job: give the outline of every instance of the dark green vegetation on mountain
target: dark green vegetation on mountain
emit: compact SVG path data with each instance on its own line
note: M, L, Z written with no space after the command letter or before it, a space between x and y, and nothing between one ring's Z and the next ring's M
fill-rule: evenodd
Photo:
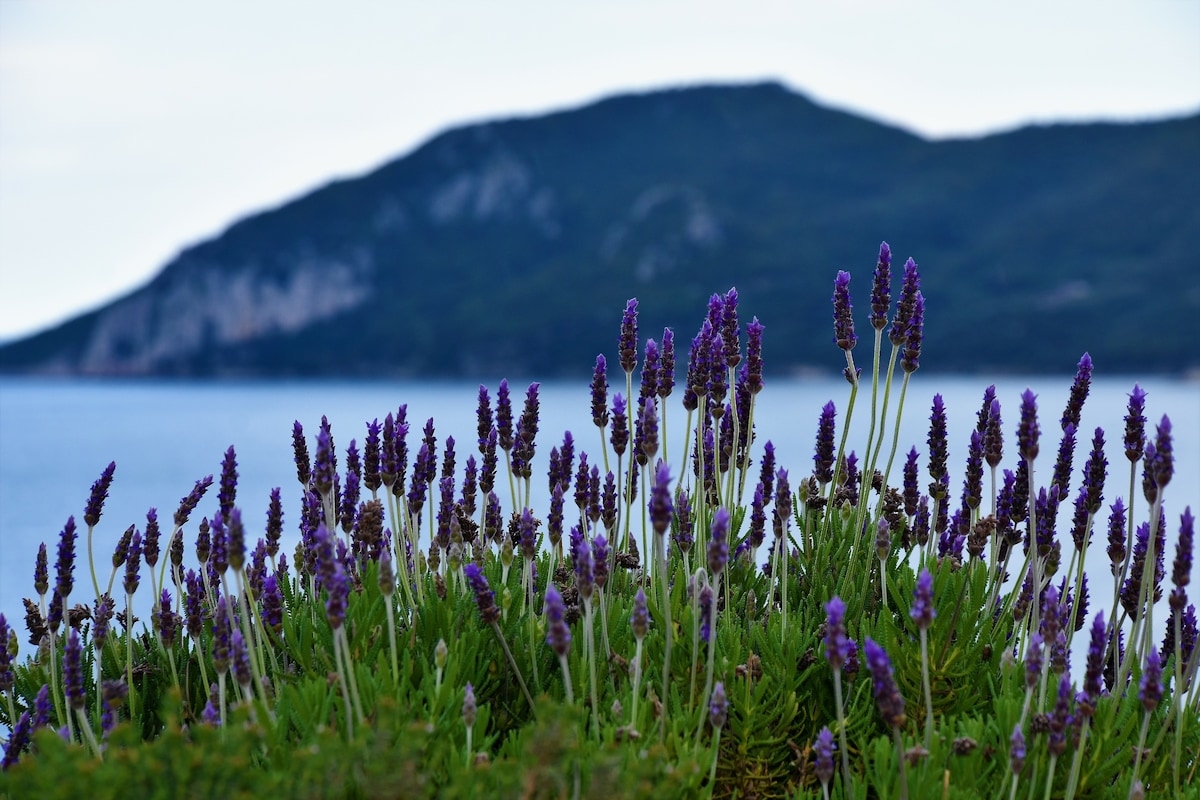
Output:
M644 331L675 325L684 343L691 337L689 312L712 293L733 286L766 325L766 364L775 374L827 363L832 324L827 301L838 269L870 269L862 258L886 238L899 258L914 256L928 285L926 361L942 370L1058 371L1088 350L1105 373L1196 370L1200 357L1186 333L1200 315L1200 277L1193 244L1200 239L1200 115L1157 123L1038 126L972 140L928 141L900 130L817 105L777 84L693 88L617 97L574 110L456 128L363 177L333 183L279 208L245 218L218 237L186 249L143 289L44 333L0 349L0 368L6 371L152 375L582 375L604 349L626 298L636 295L655 316L643 319ZM850 288L857 304L866 304L870 287L860 281Z

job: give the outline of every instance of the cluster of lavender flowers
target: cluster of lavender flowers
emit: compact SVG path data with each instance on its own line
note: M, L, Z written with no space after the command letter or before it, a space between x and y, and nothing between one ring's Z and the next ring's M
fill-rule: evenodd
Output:
M281 488L271 492L261 536L255 537L238 494L237 452L228 448L217 480L206 476L181 500L167 534L153 509L119 539L105 586L91 544L115 475L111 464L94 484L83 512L93 593L74 607L77 524L69 518L59 537L53 584L45 545L39 552L25 624L35 653L19 665L16 631L0 615L0 715L12 728L4 748L6 769L30 752L33 731L50 726L102 759L113 726L148 719L164 689L179 692L188 724L224 726L238 713L263 726L276 725L280 695L310 678L328 695L347 738L373 722L371 699L420 683L404 647L430 644L431 604L451 604L458 629L438 631L431 707L452 675L462 706L469 765L478 709L496 702L509 720L532 719L542 693L582 707L586 731L627 740L655 736L713 759L708 782L738 781L728 731L751 710L753 685L768 669L811 701L814 713L787 718L778 740L813 743L795 774L775 776L794 788L850 795L879 780L873 738L896 746L894 780L901 794L921 796L943 780L941 750L966 758L981 742L954 733L963 693L978 692L978 710L1015 696L1021 716L986 748L1007 754L1012 786L1040 780L1049 794L1073 797L1098 783L1179 787L1197 738L1196 615L1188 600L1194 520L1186 507L1173 523L1164 501L1175 459L1169 419L1147 432L1144 391L1134 386L1123 431L1131 491L1120 497L1104 456L1105 432L1097 427L1080 470L1073 461L1094 364L1084 354L1071 388L1052 465L1046 465L1037 397L1022 395L1008 447L995 387L986 389L969 442L961 492L951 491L946 402L932 397L925 467L914 446L891 484L901 414L922 351L925 305L917 264L907 259L893 308L890 248L884 243L873 274L869 319L875 345L869 375L858 366L849 273L839 271L833 284L833 340L844 356L849 398L841 412L832 398L819 410L811 473L779 466L771 441L760 443L753 416L763 381L763 325L755 318L742 331L737 290L712 295L676 385L675 332L640 342L636 299L624 308L616 348L624 386L610 387L607 358L597 356L590 388L591 418L600 435L595 449L567 432L547 449L540 435L540 384L514 397L507 381L478 390L475 445L460 466L459 442L440 436L432 418L414 430L403 404L339 450L326 417L311 436L297 420L291 442L302 501L286 534ZM1114 601L1110 609L1091 609L1085 558L1107 493L1114 495L1105 524ZM1110 775L1117 708L1138 707L1143 721L1126 771ZM455 654L454 645L472 605L491 659ZM870 432L864 446L851 447L846 432L870 391ZM1166 620L1155 625L1156 603L1165 592L1168 531L1177 531ZM146 580L153 610L143 636L131 611ZM544 516L532 506L541 452L550 500ZM1071 669L1072 637L1088 626L1086 667ZM184 532L212 484L219 486L215 509ZM490 665L476 674L445 670L449 658ZM826 668L797 672L823 643ZM670 453L669 425L682 425L684 450ZM1073 509L1068 539L1059 525L1059 507ZM871 690L858 692L860 651ZM876 709L866 721L858 698L870 695ZM696 732L679 740L676 716ZM944 772L974 781L967 768ZM281 549L294 536L292 562Z

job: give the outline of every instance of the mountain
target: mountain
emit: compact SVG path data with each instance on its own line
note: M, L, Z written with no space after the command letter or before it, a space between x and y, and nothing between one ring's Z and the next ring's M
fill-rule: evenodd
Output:
M280 207L244 218L217 237L185 249L143 288L51 330L0 348L0 371L120 375L226 376L571 375L588 372L598 352L613 354L625 299L639 297L643 338L671 324L685 344L699 326L709 294L737 286L745 319L756 314L764 324L767 372L844 367L833 345L830 298L837 269L848 269L863 329L878 242L888 240L900 263L911 254L920 266L927 307L923 369L1069 372L1086 350L1103 372L1183 372L1200 368L1200 351L1187 335L1200 317L1200 280L1195 243L1200 240L1200 116L1146 123L1035 126L975 139L933 141L850 114L824 108L776 83L704 86L613 97L584 107L532 118L500 120L453 129L362 177L334 182Z

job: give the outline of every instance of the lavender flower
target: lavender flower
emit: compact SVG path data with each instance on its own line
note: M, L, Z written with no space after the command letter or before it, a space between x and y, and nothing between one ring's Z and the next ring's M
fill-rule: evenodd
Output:
M834 341L838 347L848 352L854 348L857 340L854 330L851 301L849 291L850 274L844 271L839 271L836 277L833 299L835 332Z
M1076 436L1076 428L1072 423L1068 423L1061 439L1053 472L1052 483L1059 487L1060 495L1064 497L1068 495Z
M603 590L606 584L609 571L609 550L608 543L604 536L598 534L593 538L591 546L592 550L593 579L597 588Z
M591 406L593 423L602 430L608 423L607 392L608 386L606 374L607 370L606 360L603 354L597 355L591 388Z
M1027 648L1025 658L1026 682L1028 687L1035 687L1040 678L1043 667L1044 649L1044 639L1040 633L1035 633L1030 638Z
M874 272L871 299L871 313L869 319L872 327L879 331L883 330L887 323L887 313L890 307L891 251L888 243L884 242L880 245L878 261Z
M311 477L311 468L309 452L302 425L297 419L293 426L292 436L293 440L293 449L298 481L304 487L308 487Z
M1086 669L1083 687L1083 693L1086 699L1080 703L1080 713L1085 716L1092 716L1095 712L1095 705L1102 692L1102 679L1107 641L1107 631L1102 612L1098 612L1093 623L1086 660Z
M765 535L765 524L766 520L765 507L766 500L762 483L760 481L756 486L752 501L749 527L747 537L747 546L752 550L756 550L763 542Z
M903 471L903 493L905 514L911 517L916 513L920 497L918 481L919 469L918 461L919 455L914 446L909 451Z
M963 487L963 505L968 508L975 509L979 507L982 498L983 456L983 440L981 434L977 431L972 431Z
M757 317L754 317L747 327L747 354L746 385L751 395L756 395L761 392L764 386L763 379L762 339L765 326L760 323Z
M655 532L660 535L664 534L669 527L673 510L670 485L671 477L668 465L660 460L655 473L655 480L652 488L648 508L651 523Z
M827 786L832 779L835 768L833 753L836 748L833 735L826 725L820 731L814 744L815 760L815 773L823 786Z
M231 634L230 617L226 597L222 596L218 599L213 619L212 660L218 674L224 674L228 671L231 655Z
M221 516L227 519L235 504L238 476L235 448L231 445L227 450L223 459L220 481L219 498L219 505Z
M500 612L495 602L495 594L490 588L488 583L479 566L473 563L468 563L464 568L464 573L475 595L477 605L482 621L488 625L494 624L500 620Z
M331 628L335 630L341 627L345 620L349 590L349 582L346 574L339 561L335 561L332 571L328 577L323 583L328 595L326 603L326 616Z
M689 553L694 543L694 521L688 493L680 492L674 513L677 524L677 530L674 536L674 541L681 552Z
M1186 594L1185 587L1189 584L1193 558L1194 526L1194 518L1188 505L1181 515L1181 519L1175 557L1173 561L1172 582L1176 588L1172 592L1169 600L1172 609L1181 610L1186 600Z
M933 604L933 578L928 569L923 568L918 578L914 594L914 601L909 613L919 629L926 630L931 626L936 614Z
M1151 648L1146 656L1140 685L1139 698L1147 712L1154 712L1162 698L1163 693L1162 678L1162 668L1159 654L1156 649Z
M0 770L6 771L18 762L21 752L28 746L32 727L29 714L26 710L21 716L13 728L10 736L5 746L3 758L0 762Z
M513 430L513 411L507 379L502 379L498 387L496 409L496 427L498 434L498 443L501 449L507 452L511 451L514 445Z
M141 533L135 530L130 541L128 553L124 563L126 568L123 585L128 595L135 594L139 584L139 569L141 557Z
M1028 462L1033 461L1039 453L1038 440L1040 430L1038 426L1036 396L1027 388L1022 395L1022 401L1020 413L1020 420L1017 433L1018 449L1021 456Z
M565 621L565 605L561 595L552 582L547 588L545 595L544 606L547 627L546 642L560 658L566 658L570 650L571 634L568 626Z
M715 510L711 527L711 536L708 551L708 564L710 573L714 579L720 576L729 558L728 536L730 521L730 514L726 508L722 507Z
M72 709L80 710L84 708L86 698L84 688L82 662L82 645L77 631L72 628L69 632L65 646L63 660L63 674L64 690L68 703Z
M621 366L627 375L631 375L636 365L638 329L637 324L637 312L638 302L636 298L631 298L627 303L622 319L619 341L619 358Z
M65 600L70 594L73 588L73 576L75 556L75 544L77 536L76 525L73 516L70 516L61 532L58 547L56 565L56 580L55 589L59 597Z
M850 641L846 636L844 617L846 608L844 602L836 595L824 606L827 613L826 630L824 639L827 659L834 670L841 670L850 654Z
M1089 354L1085 352L1078 363L1078 369L1071 388L1068 401L1061 420L1061 426L1064 432L1069 424L1077 428L1079 424L1083 405L1089 393L1093 364Z
M1050 732L1047 745L1049 753L1056 757L1062 755L1066 747L1066 729L1070 720L1071 702L1071 681L1069 675L1063 674L1060 680L1056 702L1050 720Z
M1114 577L1120 574L1122 565L1126 556L1126 537L1125 533L1126 511L1122 499L1118 497L1111 507L1111 512L1109 520L1107 553L1110 559L1112 573Z
M621 457L625 452L630 436L628 427L627 406L622 393L615 393L613 397L612 410L612 428L610 434L610 440L617 456Z
M581 532L578 528L573 528L571 533L572 547L572 557L578 590L581 597L585 601L590 601L594 586L594 568L590 549Z
M930 455L929 468L929 474L932 480L929 489L930 496L938 499L945 498L945 486L948 476L946 463L948 456L946 426L946 413L943 399L940 394L935 394L933 399L930 420L930 430L927 440Z
M1000 404L998 400L993 399L990 405L983 434L983 441L984 457L990 467L995 468L1001 463L1003 452L1003 442L1001 426Z
M634 598L633 609L630 621L632 630L636 639L640 641L644 639L648 633L649 625L649 618L647 606L647 600L643 589L640 586Z
M98 651L102 650L108 635L109 627L114 611L114 601L107 594L97 600L94 612L94 623L92 629L92 639L94 648Z
M219 689L217 683L212 683L210 689L208 699L202 714L202 718L205 723L212 726L219 726L221 723L219 708Z
M1160 492L1167 486L1173 475L1173 450L1171 428L1171 422L1165 414L1158 426L1154 450L1153 465L1149 458L1146 465L1147 473L1151 473L1152 480Z
M212 475L206 475L196 482L196 486L192 487L192 491L187 493L179 502L179 509L175 509L175 528L183 528L188 519L204 497L205 492L209 492L209 487L212 486Z
M253 679L253 674L246 642L239 630L233 630L231 641L231 661L232 673L237 683L243 687L251 686Z
M830 483L833 479L833 472L835 445L835 426L836 410L834 402L830 401L825 404L819 417L818 428L814 458L814 474L823 485Z
M85 508L84 519L89 528L94 527L99 521L113 478L115 470L115 462L110 462L101 475L92 485Z
M899 728L905 724L905 702L894 679L892 665L885 650L871 639L867 637L864 647L873 681L873 690L881 715L891 726Z
M658 345L652 338L646 341L641 377L639 397L643 399L657 396L658 390L658 383L660 355Z
M916 309L916 303L920 287L920 278L917 265L912 258L908 258L904 266L904 276L891 329L889 333L889 339L895 348L907 344Z
M644 465L656 457L659 447L659 439L658 418L655 400L653 396L647 396L640 408L637 424L641 434L641 451L637 454L638 462Z
M469 681L466 685L462 709L462 717L467 728L472 728L477 718L477 706L476 699L472 684Z
M723 683L718 681L713 688L710 703L710 712L709 717L711 725L716 729L720 730L726 724L728 713L728 702Z
M4 615L0 612L0 693L11 692L15 682L15 674L11 669L12 657L9 651L9 641L12 631Z
M50 695L50 688L48 684L43 684L35 699L34 708L34 713L31 721L32 725L32 730L37 730L50 724L50 717L53 707Z
M921 292L917 291L914 298L912 316L908 326L905 346L901 360L901 366L903 371L908 374L915 372L919 367L919 361L921 353L923 340L923 328L925 301Z
M1128 405L1128 412L1125 418L1126 426L1124 439L1126 456L1131 463L1135 463L1142 458L1146 443L1144 431L1146 420L1144 412L1146 393L1139 385L1135 384L1130 394L1130 399Z
M711 638L713 611L713 601L714 597L712 588L710 584L705 583L699 591L698 602L700 621L700 629L699 633L701 641L708 643Z

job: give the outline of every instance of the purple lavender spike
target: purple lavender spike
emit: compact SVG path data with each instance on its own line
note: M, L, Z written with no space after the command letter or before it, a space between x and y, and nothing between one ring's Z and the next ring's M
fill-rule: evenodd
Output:
M854 332L854 326L852 314L852 306L849 291L850 274L844 271L839 271L836 277L833 297L835 334L834 341L839 348L848 352L854 348L857 338Z
M1069 424L1077 428L1081 419L1082 408L1090 389L1090 383L1093 365L1090 355L1085 352L1079 361L1076 375L1071 388L1068 401L1061 420L1061 426L1064 432Z
M326 429L322 426L317 435L316 443L317 443L312 476L312 483L317 492L323 495L329 495L333 488L335 477L334 457L331 438Z
M1186 587L1189 583L1193 559L1194 525L1194 518L1188 505L1181 515L1181 519L1175 557L1173 561L1172 580L1175 587L1170 596L1169 604L1172 609L1178 611L1182 609L1186 602Z
M464 568L464 573L475 595L477 605L481 618L485 625L492 625L500 620L500 612L495 602L495 595L478 565L469 562Z
M676 505L674 513L677 524L677 530L674 536L674 541L681 552L688 553L694 544L694 520L691 509L689 496L687 492L680 492Z
M84 521L89 528L94 527L99 521L115 472L115 462L110 462L101 475L92 485L85 508Z
M1093 623L1087 655L1086 668L1083 689L1086 700L1080 703L1080 711L1083 716L1092 716L1095 712L1095 705L1102 692L1102 675L1104 666L1107 641L1107 627L1103 618L1103 612L1098 612Z
M235 503L238 477L236 455L234 448L232 444L226 451L223 459L220 479L219 500L219 505L221 516L227 518Z
M730 514L726 508L722 507L715 511L711 527L711 536L708 549L708 564L710 573L715 579L722 573L729 558L728 536L730 521Z
M712 727L719 730L724 727L727 720L728 712L728 702L723 683L718 681L713 688L710 703L710 710L709 719Z
M75 544L77 537L77 532L74 517L70 516L61 532L58 547L56 565L56 591L59 597L65 600L70 594L73 588L73 577L75 557Z
M916 262L912 258L908 258L904 266L904 276L901 291L898 298L896 310L889 333L889 339L895 348L907 344L915 313L917 297L920 287L920 277Z
M1010 769L1015 776L1019 776L1023 770L1026 758L1026 749L1025 740L1019 724L1014 727L1010 742Z
M64 692L69 705L76 710L83 710L86 701L82 663L82 647L78 632L72 628L68 634L63 657L63 674Z
M638 425L641 431L641 454L638 460L640 464L650 463L657 455L659 447L659 435L657 410L654 396L647 396L639 409Z
M990 467L995 468L1001 463L1003 452L1003 442L1001 425L1000 404L998 400L993 399L990 406L983 434L984 438L984 456Z
M660 535L664 534L670 526L673 509L670 484L671 477L668 465L660 460L655 473L655 478L648 507L650 521L655 532Z
M630 621L632 630L637 640L642 640L647 636L649 627L649 617L647 605L647 600L643 589L640 586L634 598L633 609Z
M247 646L240 630L233 630L231 638L231 662L232 674L239 685L246 687L252 685L253 675Z
M887 314L890 308L891 252L889 245L884 241L880 246L877 264L874 272L871 299L871 312L869 319L872 327L881 332L887 323Z
M511 451L514 443L513 432L513 411L508 383L506 379L502 379L497 392L496 413L496 427L498 434L498 443L501 449L507 452Z
M919 629L926 630L931 626L936 615L933 603L933 578L928 569L923 568L918 578L914 594L914 601L909 614Z
M947 467L948 454L946 436L946 412L941 394L934 394L930 419L930 431L927 439L930 455L929 468L929 474L932 480L929 487L930 496L937 499L945 498L945 483L948 478Z
M814 747L815 762L814 771L823 786L827 786L832 779L835 769L833 753L836 749L833 736L829 728L825 725L818 734Z
M125 568L124 587L127 593L131 595L135 593L139 584L139 568L141 557L141 533L136 530L131 538L128 552L125 562Z
M311 479L311 469L310 458L306 440L301 423L297 419L294 423L292 431L294 459L297 470L297 476L301 486L307 487Z
M1040 430L1038 426L1036 396L1027 388L1022 395L1022 402L1020 412L1020 420L1017 433L1018 449L1021 456L1027 461L1033 461L1037 456L1039 451L1038 440Z
M824 606L827 614L826 627L826 633L824 639L827 659L834 670L841 670L850 654L850 641L846 636L844 617L846 608L844 602L836 595Z
M765 527L766 519L765 508L766 500L762 483L760 481L755 489L752 501L749 528L747 536L748 547L752 550L756 550L763 542L765 535Z
M1135 384L1129 396L1128 412L1125 418L1126 426L1124 439L1126 456L1131 463L1135 463L1142 458L1145 447L1145 426L1146 420L1144 412L1146 393L1139 385Z
M1071 681L1069 675L1063 674L1059 684L1057 699L1050 720L1050 730L1047 747L1049 752L1052 756L1061 756L1066 748L1066 728L1070 721L1071 703Z
M1111 507L1111 514L1109 519L1107 555L1110 559L1112 573L1114 577L1119 575L1126 556L1126 536L1125 532L1126 516L1126 511L1121 497L1117 499Z
M638 336L637 315L638 300L632 297L627 303L622 319L619 340L619 360L623 370L627 375L631 375L636 366L637 358L637 340Z
M965 473L962 500L965 507L972 509L978 508L982 499L983 457L983 439L978 430L972 432L971 436Z
M646 341L641 377L639 398L657 397L658 392L658 386L660 367L660 353L658 345L652 338Z
M544 603L544 609L546 620L546 642L561 659L568 656L572 637L568 626L565 620L565 607L563 598L552 582L547 588Z
M814 457L814 474L822 485L826 485L833 480L833 472L835 444L836 409L833 402L829 401L823 407L819 418L815 452Z
M1052 482L1059 487L1060 495L1064 497L1069 494L1070 477L1076 440L1076 429L1073 423L1068 422L1061 439L1054 468Z
M1139 698L1147 712L1154 712L1162 698L1163 691L1162 680L1162 668L1158 652L1154 649L1150 649L1146 656L1139 692Z
M918 460L920 455L914 446L909 451L903 471L903 495L906 515L912 517L916 513L920 495L918 482L919 470Z
M15 682L15 674L11 667L13 657L9 650L9 639L13 632L4 615L0 612L0 693L11 692Z
M863 645L873 682L873 691L881 714L890 726L900 728L906 723L905 702L896 684L890 659L884 649L868 637Z
M608 387L607 376L607 366L604 354L597 355L591 387L591 406L593 422L598 427L602 429L608 424L607 391Z
M907 329L906 342L901 361L902 370L909 375L918 369L922 348L925 305L925 300L921 292L917 291L914 298L912 317Z
M614 393L612 404L612 421L610 439L617 457L621 457L625 453L630 437L628 422L626 401L621 393Z
M1168 417L1164 415L1156 430L1155 452L1153 463L1153 481L1160 492L1167 486L1173 475L1173 451L1171 423ZM1150 465L1148 462L1147 467L1149 472Z
M698 598L698 603L700 618L700 629L699 634L702 641L706 643L710 641L712 633L713 603L714 594L711 585L705 583L700 590Z
M44 597L49 590L48 562L47 549L44 542L39 545L38 553L35 560L34 583L35 590L39 596Z
M181 499L180 504L174 516L174 523L176 527L182 527L188 520L190 516L213 482L213 476L209 475L196 482L194 488L188 495Z

